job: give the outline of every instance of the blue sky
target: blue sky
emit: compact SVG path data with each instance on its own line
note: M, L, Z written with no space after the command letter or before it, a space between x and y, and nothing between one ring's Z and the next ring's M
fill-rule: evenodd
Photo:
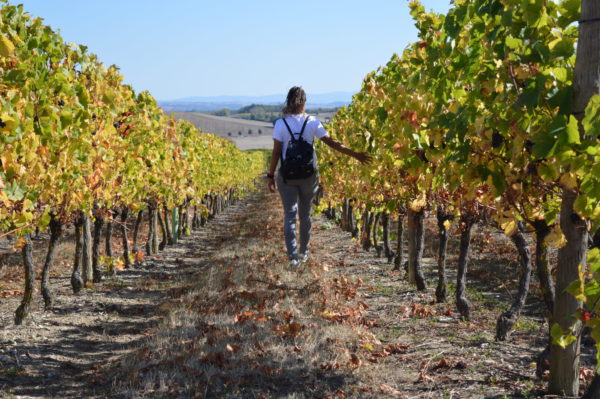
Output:
M100 1L78 0L10 0L14 4L21 4L32 14L44 18L47 24L60 31L65 41L87 45L106 64L117 64L127 80L138 91L149 90L159 101L194 96L237 95L262 95L286 92L292 85L301 85L310 93L322 93L334 91L358 91L364 75L386 62L394 52L401 52L408 43L416 40L416 30L408 12L408 0L307 0L301 1L249 0L108 0ZM422 0L426 8L445 13L449 6L449 0Z

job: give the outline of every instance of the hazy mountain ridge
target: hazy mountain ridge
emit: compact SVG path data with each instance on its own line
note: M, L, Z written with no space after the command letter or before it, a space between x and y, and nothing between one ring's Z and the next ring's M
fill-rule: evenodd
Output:
M257 104L273 105L282 104L285 100L286 94L273 94L275 95L253 96L217 96L193 97L164 101L159 101L159 105L166 111L214 111L226 108L232 110L236 110L248 105ZM307 108L317 108L338 107L349 104L354 93L348 92L330 92L332 93L312 94L307 94Z

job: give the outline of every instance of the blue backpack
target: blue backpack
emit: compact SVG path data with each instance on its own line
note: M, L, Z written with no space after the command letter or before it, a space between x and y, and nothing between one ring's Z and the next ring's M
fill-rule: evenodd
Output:
M291 137L285 153L285 160L281 154L282 162L280 170L285 183L287 183L287 180L302 179L312 176L315 172L313 161L314 155L314 148L312 144L304 140L302 136L310 116L307 116L301 129L300 133L293 133L285 118L282 119ZM296 140L295 135L299 135Z

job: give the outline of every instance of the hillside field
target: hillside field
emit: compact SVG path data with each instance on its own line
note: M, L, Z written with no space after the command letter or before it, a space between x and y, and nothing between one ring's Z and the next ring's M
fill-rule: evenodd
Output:
M273 125L270 123L240 119L236 118L217 116L193 112L175 112L172 116L176 119L182 119L187 120L203 131L213 133L232 140L240 150L257 149L268 149L272 147L272 141Z

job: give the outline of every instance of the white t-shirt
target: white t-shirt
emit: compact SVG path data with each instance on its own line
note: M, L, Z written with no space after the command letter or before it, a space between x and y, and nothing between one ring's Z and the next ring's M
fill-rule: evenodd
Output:
M320 139L328 135L321 122L316 118L312 116L308 116L309 119L302 135L303 139L309 143L313 143L315 138ZM284 160L288 144L291 138L290 133L282 119L278 119L275 123L272 138L282 143L282 156ZM296 139L300 132L305 121L306 114L295 114L285 116L285 119ZM317 157L315 152L313 159L315 169L317 169Z

